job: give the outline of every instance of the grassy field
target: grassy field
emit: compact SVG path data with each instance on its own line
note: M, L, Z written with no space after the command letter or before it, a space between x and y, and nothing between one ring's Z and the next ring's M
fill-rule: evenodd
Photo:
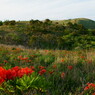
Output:
M63 50L39 50L33 49L35 50L20 48L14 46L0 45L0 95L95 95L95 71L95 50L91 49L89 50L71 51Z

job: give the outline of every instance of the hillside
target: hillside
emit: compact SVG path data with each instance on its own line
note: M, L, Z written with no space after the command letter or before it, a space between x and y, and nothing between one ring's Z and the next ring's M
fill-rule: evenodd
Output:
M92 19L82 18L77 18L75 19L62 20L57 20L59 21L55 20L54 22L59 22L57 23L64 24L62 23L67 24L69 22L73 23L74 25L74 23L81 24L86 28L89 29L95 29L95 21L91 20Z
M64 22L65 25L70 22L74 24L77 23L78 24L82 24L85 28L90 29L95 29L95 21L87 18L76 18L74 19L61 20L52 20L52 22L58 22L59 24L63 24ZM30 22L28 21L21 21L18 23L23 24L28 24ZM43 22L44 22L44 21L43 20Z
M43 21L36 20L24 21L14 21L16 20L0 22L0 44L15 45L20 45L24 46L28 48L39 49L69 49L67 50L74 49L80 49L95 48L95 33L94 24L90 24L93 23L95 23L95 21L90 20L88 19L81 18L77 19L68 20L58 21L54 21L47 19ZM57 22L59 23L54 23ZM84 25L81 24L83 23ZM85 28L86 27L88 28Z

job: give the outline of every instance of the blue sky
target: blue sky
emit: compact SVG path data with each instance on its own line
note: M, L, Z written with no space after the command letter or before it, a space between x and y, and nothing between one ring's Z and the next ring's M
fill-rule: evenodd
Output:
M52 20L61 20L65 19L82 18L88 18L94 20L95 20L95 0L0 0L0 20L27 20L36 19L43 20L48 18Z

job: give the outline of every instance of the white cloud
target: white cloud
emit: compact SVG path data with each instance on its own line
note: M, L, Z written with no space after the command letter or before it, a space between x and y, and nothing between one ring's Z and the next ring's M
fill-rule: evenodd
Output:
M95 8L94 3L95 5L95 0L2 0L2 1L0 0L0 19L3 20L9 19L22 20L29 20L33 18L34 19L47 19L45 18L54 19L67 19L72 18L83 17L90 18L95 20L95 11L94 13Z

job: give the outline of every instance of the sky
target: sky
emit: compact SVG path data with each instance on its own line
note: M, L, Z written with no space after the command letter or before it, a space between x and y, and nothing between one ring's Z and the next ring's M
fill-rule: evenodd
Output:
M95 0L0 0L0 20L28 20L35 19L42 20L46 19L55 20L62 20L66 19L81 18L88 18L94 20L95 20Z

